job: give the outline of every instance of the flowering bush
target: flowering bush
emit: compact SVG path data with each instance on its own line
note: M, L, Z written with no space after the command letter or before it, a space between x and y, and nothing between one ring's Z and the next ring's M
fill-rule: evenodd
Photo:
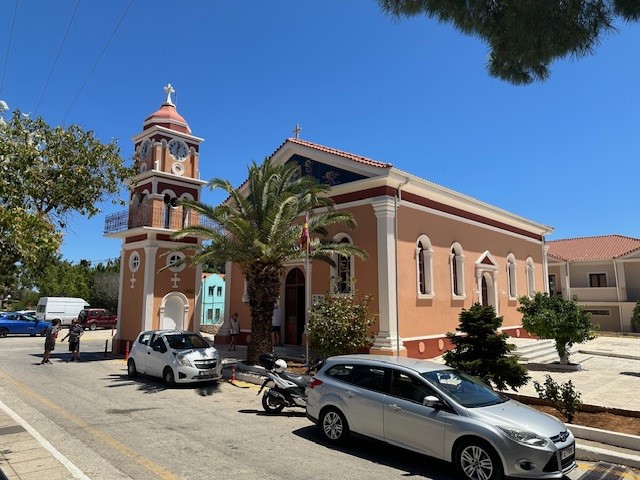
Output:
M328 293L309 310L309 320L308 331L310 343L316 353L325 358L329 356L356 353L361 349L370 347L373 342L373 335L370 330L377 320L377 315L370 313L368 308L373 296L365 293L360 300L356 295L344 295L334 296Z

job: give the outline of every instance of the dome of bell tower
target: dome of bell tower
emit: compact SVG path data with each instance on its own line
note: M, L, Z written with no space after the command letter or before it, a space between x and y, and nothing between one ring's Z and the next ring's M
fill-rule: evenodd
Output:
M143 130L147 130L153 126L161 126L171 130L183 133L191 134L191 129L186 121L177 111L175 104L172 102L171 95L175 91L169 83L164 89L167 94L167 98L160 108L145 119L143 126Z

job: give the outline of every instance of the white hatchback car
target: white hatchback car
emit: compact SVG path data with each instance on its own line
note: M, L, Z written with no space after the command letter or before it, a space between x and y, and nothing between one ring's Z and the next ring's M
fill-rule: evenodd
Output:
M204 338L197 333L189 331L165 330L142 331L132 346L127 363L129 377L134 378L140 373L162 378L168 386L172 386L176 383L185 383L207 381L218 381L222 376L222 362L216 349L208 344Z

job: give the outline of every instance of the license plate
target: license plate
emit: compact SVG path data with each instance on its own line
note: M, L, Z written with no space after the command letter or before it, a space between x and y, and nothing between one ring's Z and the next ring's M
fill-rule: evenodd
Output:
M211 376L214 372L214 370L205 370L203 371L199 371L198 374L200 376Z
M573 445L570 446L566 448L561 450L561 459L563 460L573 455L574 455L575 450L575 446Z

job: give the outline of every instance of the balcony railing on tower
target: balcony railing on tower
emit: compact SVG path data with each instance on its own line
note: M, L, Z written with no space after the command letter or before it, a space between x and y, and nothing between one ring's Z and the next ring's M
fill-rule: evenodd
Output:
M143 205L138 207L115 213L106 216L104 230L105 235L122 232L126 230L141 227L148 227L166 229L176 231L189 226L195 225L199 225L218 230L221 228L218 224L207 218L187 209L176 208L166 205L161 208L151 206Z

